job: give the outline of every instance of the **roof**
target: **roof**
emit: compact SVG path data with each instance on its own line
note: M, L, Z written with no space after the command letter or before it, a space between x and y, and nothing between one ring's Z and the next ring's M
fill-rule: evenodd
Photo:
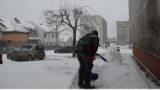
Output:
M0 24L5 27L6 27L4 24L4 22L1 18L0 20Z
M2 23L0 22L1 25L5 27L7 27Z
M21 25L17 24L12 24L8 27L6 27L8 28L2 31L4 32L30 32Z
M55 31L50 27L45 26L47 25L42 24L38 25L46 32L57 32Z
M3 19L3 21L1 18L0 22L4 25L6 26L6 30L5 28L2 32L30 32L28 30L24 28L23 24L20 23L20 24L13 22L12 22L8 20Z
M28 22L23 22L22 24L26 29L31 30L38 30L36 28L32 23Z

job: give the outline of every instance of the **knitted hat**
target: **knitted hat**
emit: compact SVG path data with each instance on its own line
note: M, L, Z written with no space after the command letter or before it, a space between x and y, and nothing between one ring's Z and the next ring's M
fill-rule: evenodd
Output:
M98 34L97 30L93 30L92 33L93 34L97 36L98 36Z

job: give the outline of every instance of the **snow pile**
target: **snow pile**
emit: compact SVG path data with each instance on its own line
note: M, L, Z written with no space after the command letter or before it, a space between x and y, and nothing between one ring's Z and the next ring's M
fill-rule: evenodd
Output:
M122 65L118 64L109 63L104 66L101 67L104 67L100 69L98 73L99 73L99 80L96 81L100 83L101 83L101 88L106 88L119 89L119 88L121 89L126 88L124 89L131 88L133 89L140 88L138 89L143 88L148 88L148 85L147 84L139 74L138 72L134 70L132 66L126 64Z
M119 52L118 50L117 52L117 47L111 47L110 50L111 61L115 62L116 63L122 63L122 58Z

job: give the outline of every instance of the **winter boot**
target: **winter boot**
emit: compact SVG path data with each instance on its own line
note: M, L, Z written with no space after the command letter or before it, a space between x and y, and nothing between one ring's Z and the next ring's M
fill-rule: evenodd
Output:
M82 83L78 83L79 88L84 88L86 86Z
M84 88L87 89L91 89L95 88L95 86L90 84L91 78L91 74L89 73L85 73L85 77L84 80L85 78L85 83Z
M87 89L94 89L95 87L95 85L85 85L84 88Z
M78 86L81 87L79 88L84 87L84 82L83 84L84 76L83 68L80 68L79 71L79 77Z

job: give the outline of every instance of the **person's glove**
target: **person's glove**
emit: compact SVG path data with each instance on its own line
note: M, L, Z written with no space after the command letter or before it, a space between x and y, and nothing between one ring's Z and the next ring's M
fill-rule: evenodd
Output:
M96 59L96 55L94 55L93 57L92 55L92 60L95 61Z

